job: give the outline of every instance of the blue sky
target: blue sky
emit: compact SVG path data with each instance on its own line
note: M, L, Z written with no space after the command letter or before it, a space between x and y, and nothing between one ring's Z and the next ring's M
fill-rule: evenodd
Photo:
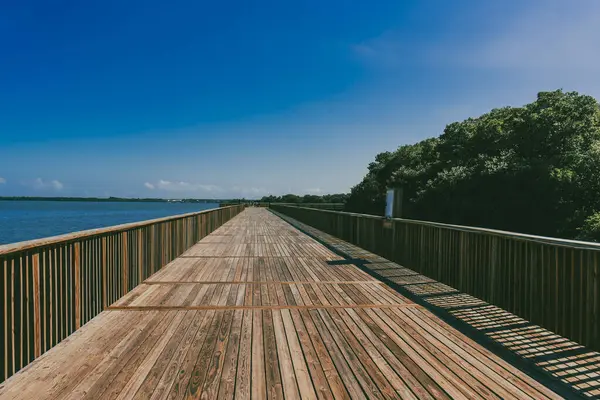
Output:
M353 2L333 0L230 2L167 1L21 1L1 2L0 11L0 195L191 197L259 197L267 194L344 192L361 180L375 154L442 133L445 124L507 105L520 105L534 100L538 91L562 88L600 97L600 2L593 0L563 1L401 1Z

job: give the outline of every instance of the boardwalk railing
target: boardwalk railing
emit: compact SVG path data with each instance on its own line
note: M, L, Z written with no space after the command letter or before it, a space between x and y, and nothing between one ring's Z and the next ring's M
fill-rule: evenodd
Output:
M600 350L600 244L535 236L494 230L403 219L392 219L390 228L384 227L384 217L286 206L272 204L271 208L306 224L363 248L502 308L545 328L596 350Z
M0 383L61 341L104 309L189 248L202 238L242 211L243 204L194 213L80 232L43 239L0 246L0 350Z

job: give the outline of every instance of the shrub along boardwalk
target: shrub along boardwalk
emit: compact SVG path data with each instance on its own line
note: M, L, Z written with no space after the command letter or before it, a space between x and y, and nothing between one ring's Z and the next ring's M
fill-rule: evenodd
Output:
M307 398L413 398L505 398L531 399L560 398L555 393L443 322L423 307L416 304L265 209L249 208L202 240L52 349L0 386L0 397L28 399L87 398L201 398Z

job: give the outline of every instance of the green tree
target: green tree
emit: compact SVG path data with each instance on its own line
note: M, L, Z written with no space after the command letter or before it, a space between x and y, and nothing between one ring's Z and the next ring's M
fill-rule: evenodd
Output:
M352 211L383 214L386 187L400 185L405 189L404 217L502 229L545 235L575 237L590 230L594 221L589 219L600 207L600 107L594 98L573 92L557 91L539 93L536 101L522 107L507 107L493 110L479 117L449 124L439 137L400 147L393 153L380 153L369 167L367 174L361 183L353 187L347 202L347 208Z
M600 242L600 212L596 212L587 217L579 229L579 234L576 239L584 240Z

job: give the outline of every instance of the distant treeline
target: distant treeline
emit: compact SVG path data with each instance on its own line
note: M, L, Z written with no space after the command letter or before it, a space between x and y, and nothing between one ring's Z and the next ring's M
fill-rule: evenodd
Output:
M385 205L385 191L387 187L400 186L404 188L403 216L409 218L499 229L524 233L589 240L600 240L600 106L593 97L559 91L539 93L536 101L522 107L507 107L495 109L479 117L448 124L441 136L424 140L415 144L400 146L396 151L380 153L368 167L368 173L361 182L352 189L345 207L349 211L382 215Z
M300 196L292 194L288 194L280 196L265 196L257 201L264 203L333 203L345 203L349 195L347 194L329 194L320 196L316 195L308 195Z
M195 203L217 203L230 200L200 199L179 199L175 200L155 198L128 198L110 197L106 198L88 197L41 197L19 196L0 196L0 201L66 201L89 202L172 202Z

